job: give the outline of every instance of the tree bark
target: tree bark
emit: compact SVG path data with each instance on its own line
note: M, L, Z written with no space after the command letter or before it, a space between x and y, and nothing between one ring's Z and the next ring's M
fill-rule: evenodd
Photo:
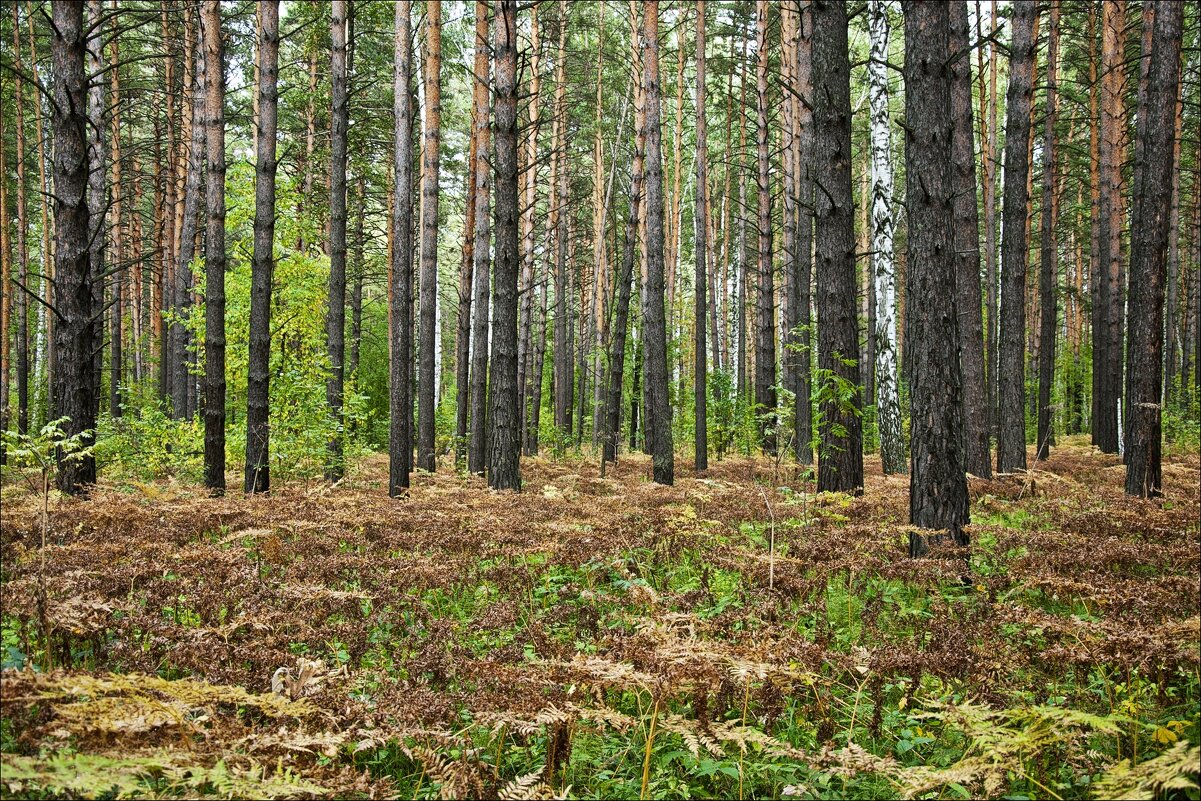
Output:
M796 163L797 177L797 283L797 322L800 327L797 389L794 412L797 422L797 447L798 461L806 466L812 463L813 418L812 411L812 339L813 219L814 206L813 151L814 133L812 103L814 99L812 80L812 2L803 0L800 5L798 19L799 27L796 50L797 89L803 101L797 100L797 123L798 130Z
M474 319L471 324L472 360L470 371L471 437L468 453L468 470L479 475L486 475L488 451L486 394L487 390L490 268L490 219L491 163L489 75L488 4L477 0L476 42L473 91L474 117L474 133L477 144L475 172L472 258Z
M565 50L569 9L565 0L560 0L559 39L555 71L555 94L552 131L553 166L552 187L553 196L552 227L555 233L554 304L553 375L554 425L565 432L570 430L572 407L571 351L568 343L570 307L567 256L567 160L565 156Z
M456 466L466 459L468 448L468 427L470 406L471 328L472 294L474 266L474 250L475 208L478 143L475 95L480 91L479 64L480 24L487 25L488 4L476 4L476 59L473 71L473 105L467 161L467 195L465 208L464 239L461 257L457 295L455 352L456 388L455 459ZM487 44L487 32L485 27L483 41Z
M190 94L185 95L185 113L190 122L190 134L187 152L182 219L177 218L176 230L179 241L175 266L175 309L180 321L173 326L172 387L175 419L190 419L189 388L195 382L190 370L190 333L182 321L187 319L191 312L192 300L192 260L194 255L205 148L204 107L205 66L202 47L197 47L194 62L195 75L192 81ZM186 48L192 47L192 30L197 26L187 25L185 34Z
M520 410L523 448L527 453L531 437L528 425L532 412L529 407L533 396L535 379L533 375L531 338L533 329L533 320L538 309L535 304L537 289L535 242L536 212L538 193L538 144L541 79L541 44L537 5L531 8L531 58L528 114L529 118L524 160L521 168L525 177L524 195L521 212L522 234L522 270L519 283L519 300L518 389L522 394L522 402ZM535 378L540 384L540 375Z
M123 345L123 318L124 310L123 287L129 280L123 234L122 200L123 190L120 136L121 103L119 77L120 73L119 38L118 31L114 29L110 44L111 67L110 72L111 102L110 125L111 203L110 212L112 221L110 226L113 257L112 278L110 286L109 325L109 389L108 408L111 418L122 417ZM110 8L116 12L116 0L110 0Z
M517 385L517 286L519 265L518 240L517 141L517 95L516 0L499 0L494 46L496 62L496 261L493 294L495 325L492 340L490 373L491 418L489 444L488 478L491 488L520 491L520 436Z
M818 474L818 490L861 494L863 486L862 436L858 332L856 317L854 241L854 212L851 178L851 115L847 9L842 2L819 0L813 4L812 69L814 105L814 164L816 188L815 208L818 334L818 367L825 377L820 391L821 447Z
M421 210L420 284L418 347L418 410L417 467L431 472L436 469L435 437L435 365L437 330L437 259L441 124L441 0L431 0L427 5L424 72L424 135Z
M412 361L412 180L412 111L410 92L412 67L411 0L398 0L394 8L394 71L393 75L395 128L394 137L394 199L391 225L393 246L391 259L390 360L389 404L390 408L389 456L389 496L398 497L407 490L412 466L412 414L411 391Z
M274 264L273 249L276 194L276 137L278 98L279 0L269 0L258 5L260 33L256 49L259 81L257 85L255 214L251 285L247 396L247 435L244 486L245 493L267 492L270 488L269 401L271 333L271 305Z
M7 180L0 179L0 432L8 431L10 392L10 310L14 293L20 290L12 279L12 254L9 230ZM6 148L0 146L0 176L8 176ZM6 464L6 445L0 440L0 464ZM5 141L4 124L4 115L0 113L0 142Z
M1162 4L1155 10L1147 82L1140 87L1138 108L1139 132L1144 138L1137 149L1142 157L1136 161L1134 179L1134 217L1132 225L1129 313L1130 337L1127 356L1128 386L1128 433L1126 493L1143 497L1154 497L1161 494L1163 313L1170 220L1175 105L1179 77L1183 6L1178 4Z
M1047 64L1047 93L1043 149L1042 153L1043 165L1042 200L1040 231L1040 257L1041 263L1039 293L1040 304L1038 370L1037 456L1040 460L1048 458L1054 436L1051 400L1054 373L1058 304L1056 285L1056 262L1058 258L1056 176L1057 143L1055 132L1058 104L1057 81L1059 22L1060 8L1057 0L1051 0Z
M1033 67L1036 43L1033 36L1037 8L1033 2L1014 6L1010 75L1007 104L1002 253L999 366L999 430L997 454L997 473L1007 473L1026 469L1024 393L1025 350L1023 341L1026 318L1025 290L1027 249L1025 221L1026 217L1029 164L1027 146L1031 124Z
M694 286L695 299L694 432L695 472L708 470L707 401L707 359L706 326L708 277L707 272L708 247L706 226L708 218L706 190L708 183L706 112L705 11L704 0L699 0L696 7L696 67L695 90L696 128L696 182L694 222L695 275Z
M14 50L16 74L13 81L16 134L16 193L15 197L16 217L16 261L18 286L15 299L17 321L16 333L17 432L24 434L29 431L30 345L30 277L27 238L28 223L26 199L27 195L25 161L24 82L21 76L22 68L20 57L20 25L14 25ZM7 182L7 174L2 174L0 180ZM7 327L2 333L7 339L8 333Z
M946 115L952 104L953 73L949 64L951 15L948 3L906 1L903 6L905 27L906 203L908 222L906 354L910 360L911 446L910 523L915 526L940 532L930 537L910 532L910 556L921 556L946 533L956 545L968 544L963 526L969 522L969 504L965 468L962 383L955 287L963 274L957 270L954 204L955 184L953 173L955 114Z
M653 481L670 486L674 481L674 462L671 411L668 394L666 322L664 312L664 263L662 146L661 141L658 22L658 0L648 0L643 7L643 24L640 43L642 57L646 139L646 286L643 293L643 361L648 404L647 430L655 429L652 448Z
M172 384L175 334L175 324L168 315L174 308L175 262L175 209L178 204L175 154L177 150L174 101L174 56L170 47L171 38L167 5L163 4L161 12L161 45L165 51L164 66L164 81L166 132L164 147L163 204L162 211L163 221L160 247L159 306L155 321L158 345L158 388L160 401L164 406L174 395Z
M93 80L89 77L88 94L88 125L93 134L89 141L89 164L88 187L89 220L92 226L89 258L92 274L90 285L96 314L93 320L95 348L92 354L92 366L93 397L98 409L102 392L102 380L105 305L104 284L108 268L106 218L108 207L106 177L108 173L106 168L107 148L105 133L105 116L107 105L104 79ZM105 69L102 44L104 33L102 0L88 0L88 32L87 65L90 76L99 76ZM26 321L25 344L27 349L28 334Z
M97 394L93 377L93 355L96 349L92 284L94 277L90 263L89 242L91 225L88 198L89 162L85 97L86 77L84 70L85 42L81 3L57 2L52 4L53 105L54 168L57 304L59 323L55 328L57 360L55 400L57 404L51 417L67 417L63 433L73 436L95 431ZM95 457L86 453L78 458L58 449L56 485L64 494L77 494L96 481Z
M346 264L346 184L348 105L346 52L347 44L346 0L333 0L331 28L331 110L330 215L329 244L330 268L326 322L327 352L330 370L326 392L333 430L327 447L326 481L337 481L344 476L344 415Z
M225 264L225 187L224 54L219 0L205 0L202 11L206 66L208 71L205 90L206 116L207 184L206 188L207 220L205 255L205 365L203 403L205 485L215 494L223 494L225 487Z
M772 246L772 234L768 95L769 48L767 31L769 7L768 0L756 0L756 44L757 60L756 85L757 125L756 130L757 160L758 251L755 336L755 402L763 450L773 455L776 450L776 359L775 294Z

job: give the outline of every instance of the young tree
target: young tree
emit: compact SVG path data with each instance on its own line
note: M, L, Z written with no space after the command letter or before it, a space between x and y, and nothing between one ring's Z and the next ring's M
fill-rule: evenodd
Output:
M821 447L818 474L818 490L862 493L863 482L861 400L858 396L860 381L853 224L854 212L851 175L851 116L847 10L844 3L831 0L817 0L813 3L812 54L815 202L818 338L818 367L823 376L820 391Z
M646 284L642 294L643 316L643 364L648 404L647 431L654 430L652 448L653 478L656 483L671 485L674 481L674 460L668 387L664 295L663 219L664 215L660 107L658 16L658 0L647 0L643 9L643 24L640 38L646 142L646 221L645 240Z
M770 57L767 34L769 5L768 0L756 0L756 53L757 57L756 88L757 123L756 131L757 147L758 253L755 335L755 403L760 419L760 432L764 452L774 454L776 449L776 412L775 293L772 257L772 232L768 96L768 74Z
M225 488L225 267L225 186L224 51L219 0L205 0L202 11L205 57L208 72L206 84L207 220L205 255L205 365L203 405L205 485L215 493L223 493Z
M493 292L495 324L492 340L490 373L491 416L488 471L489 485L495 489L520 490L520 438L517 385L517 285L519 264L518 243L517 136L517 95L516 0L501 0L498 4L494 47L496 70L496 261Z
M423 77L424 83L424 135L421 201L421 229L418 345L418 416L417 467L429 471L435 470L435 357L437 333L437 258L441 127L441 0L428 0Z
M344 474L343 439L343 410L345 366L346 236L346 185L348 110L347 69L347 35L346 0L332 0L331 41L331 132L329 249L330 261L329 294L326 321L327 348L330 370L327 386L327 395L334 431L329 443L325 473L327 481L338 481Z
M696 269L694 282L695 304L694 448L696 473L707 469L707 411L706 314L708 278L706 261L708 254L706 225L708 216L706 188L708 184L707 157L707 136L705 112L706 102L705 86L706 74L705 49L705 0L699 0L696 7L696 62L695 95L696 123L696 181L694 225L694 245Z
M394 7L394 69L393 73L395 129L394 134L394 200L391 223L392 237L390 305L390 367L389 396L390 421L389 440L389 493L393 498L401 495L408 488L412 462L412 409L411 398L412 316L412 115L410 92L412 67L411 0L398 0Z
M57 361L54 417L67 417L63 432L69 437L95 430L97 393L93 378L93 356L97 347L94 324L95 310L91 285L94 278L90 262L91 225L88 200L88 155L84 60L86 46L81 3L57 2L52 4L53 105L55 224L55 269L58 324L55 328ZM57 487L65 494L77 494L96 481L95 459L88 453L77 459L58 452Z
M872 232L871 255L876 316L874 332L876 401L880 440L881 457L884 473L903 473L907 470L897 380L895 303L896 299L896 275L893 253L892 177L888 79L888 50L889 32L886 1L868 0L871 55L868 67L871 117Z
M1056 190L1056 170L1057 144L1055 130L1058 103L1057 88L1057 71L1060 10L1058 0L1051 0L1046 82L1047 92L1044 137L1042 153L1043 165L1042 200L1040 231L1040 273L1039 296L1040 304L1036 454L1038 459L1046 459L1054 440L1051 406L1052 384L1054 376L1056 323L1058 308L1056 286L1057 237L1056 230L1057 203Z
M471 329L472 349L470 375L471 424L468 457L468 470L481 476L486 474L488 449L486 401L488 358L490 235L490 195L491 183L489 67L488 4L482 0L476 0L476 34L473 87L473 117L474 135L477 145L474 173L472 269L474 318Z
M1141 158L1135 162L1129 306L1130 336L1127 357L1129 418L1126 493L1149 498L1161 494L1163 310L1166 274L1173 161L1174 109L1179 78L1183 7L1178 4L1161 4L1155 9L1147 81L1139 88L1138 111Z
M947 291L957 283L954 224L953 131L955 120L946 114L951 105L951 71L947 62L951 21L948 3L907 1L903 4L905 29L906 203L908 226L908 252L906 266L907 319L905 345L910 367L911 447L910 521L913 526L948 533L956 544L967 545L963 527L970 519L964 456L962 387L955 291ZM929 537L910 533L910 556L921 556L942 534Z
M244 487L245 493L266 492L270 489L269 450L269 403L272 287L274 267L273 248L275 212L276 138L278 96L279 0L268 0L259 4L259 35L257 47L258 82L257 86L255 207L249 330L249 349L247 375L247 436Z
M1035 48L1034 29L1037 12L1036 3L1018 3L1013 10L1010 74L1007 103L1002 249L999 366L999 425L997 455L997 473L1008 473L1026 468L1024 409L1025 390L1024 381L1025 355L1023 337L1025 332L1026 314L1025 292L1027 247L1025 222L1028 197L1028 176L1030 168L1027 147L1031 124Z

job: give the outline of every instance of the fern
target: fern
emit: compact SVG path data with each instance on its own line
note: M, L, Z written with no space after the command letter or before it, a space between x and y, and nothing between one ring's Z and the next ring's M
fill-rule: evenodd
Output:
M1183 791L1171 797L1194 797L1198 787L1197 779L1201 762L1201 748L1191 745L1186 741L1180 741L1167 751L1154 758L1132 766L1129 760L1123 760L1109 769L1093 786L1094 797L1101 798L1151 799L1166 797L1168 791Z

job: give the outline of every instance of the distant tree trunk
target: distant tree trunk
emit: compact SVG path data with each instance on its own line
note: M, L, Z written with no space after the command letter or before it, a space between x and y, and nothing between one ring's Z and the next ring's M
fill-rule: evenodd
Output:
M538 193L538 145L541 74L541 45L537 6L530 8L531 24L531 57L528 113L529 119L524 158L521 168L525 181L521 212L522 234L522 266L519 284L519 297L518 390L522 393L521 420L523 449L527 452L530 440L529 421L532 412L529 407L533 395L532 342L533 320L538 310L535 304L537 289L535 242L536 212Z
M474 266L474 234L476 214L475 206L478 154L478 108L474 100L481 89L479 75L473 75L473 109L467 161L467 195L465 209L464 238L457 291L455 354L456 388L455 459L458 466L467 456L468 421L470 408L471 326L472 295ZM485 44L483 69L487 70L487 3L476 2L476 57L473 72L480 70L480 25L485 26L482 39Z
M982 478L992 478L983 325L981 304L979 219L976 198L976 171L974 158L972 92L968 14L965 0L956 0L950 4L949 46L951 55L951 114L953 122L954 240L957 312L964 409L965 462L967 471Z
M796 135L796 123L798 103L796 96L786 89L782 94L780 137L782 190L782 212L783 288L781 310L781 332L782 346L780 355L781 383L787 397L798 392L796 325L798 321L797 243L796 239L797 217L796 164L797 158ZM786 87L796 88L796 42L797 30L796 11L792 4L785 4L780 7L781 23L781 79ZM794 454L799 454L799 440L796 434L796 422L795 418L791 430L784 432Z
M643 26L640 43L642 57L646 139L646 264L647 282L643 295L643 357L648 403L647 429L655 428L653 440L653 478L656 483L671 485L674 480L674 462L671 411L668 394L666 322L664 314L663 205L662 149L661 142L658 22L658 0L648 0L643 7Z
M14 49L16 73L13 80L16 133L16 185L17 273L19 285L15 298L17 317L16 333L18 410L17 415L17 431L23 434L28 432L29 425L30 333L30 277L27 239L28 221L26 205L27 192L25 163L24 82L21 76L22 67L20 59L20 25L14 25ZM7 174L1 174L0 181L7 182ZM5 338L9 335L6 327L2 333Z
M738 398L745 399L747 392L747 354L746 331L747 280L748 274L746 233L747 229L747 139L747 102L748 98L747 61L747 37L744 33L740 63L741 100L739 108L738 185L738 230L735 303L736 308L735 321L737 348L736 390Z
M555 94L552 131L553 164L552 169L552 226L555 233L555 266L554 270L555 310L553 346L553 388L554 424L558 429L569 430L572 407L571 353L568 342L570 309L567 255L567 160L565 156L565 50L569 9L565 0L560 0L559 40L555 72Z
M759 429L764 451L774 455L776 448L776 369L774 305L775 301L774 272L772 258L771 173L769 139L768 86L769 52L767 31L769 7L768 0L756 0L756 41L757 63L756 86L757 124L756 130L757 150L758 251L755 335L755 403L760 422Z
M353 283L351 291L351 338L347 374L356 378L359 369L362 337L362 320L364 285L364 246L365 188L365 176L361 171L356 177L355 201L356 207L349 267L351 279Z
M1129 431L1127 457L1126 493L1150 498L1161 494L1163 309L1170 224L1174 123L1182 35L1183 5L1162 3L1155 10L1147 82L1140 87L1138 113L1142 137L1141 159L1136 160L1134 180L1135 214L1132 225L1129 313L1130 338L1127 356Z
M962 274L956 269L953 159L955 118L946 112L952 107L952 72L947 63L951 23L950 4L906 1L903 6L905 27L906 203L908 222L906 353L910 361L911 445L910 519L913 526L947 533L956 545L968 544L963 526L969 522L969 504L965 468L962 385L955 287ZM910 532L910 556L919 557L944 535L924 536Z
M97 347L94 322L95 308L91 284L94 278L89 259L90 221L88 198L89 161L85 97L86 77L84 69L85 42L81 4L55 1L52 5L54 171L57 303L59 322L55 329L57 358L55 399L58 405L50 416L67 418L63 432L72 437L95 430L97 400L93 375L93 355ZM56 485L64 494L77 494L96 481L96 460L89 454L77 459L58 449Z
M273 248L275 214L276 138L278 97L279 0L269 0L258 5L260 32L256 50L259 80L257 85L255 214L250 309L247 397L247 436L244 487L246 493L266 492L270 489L269 428L269 402L272 288L274 263Z
M190 315L192 303L192 260L194 256L205 147L204 107L205 66L202 47L197 47L194 60L195 74L190 95L185 95L184 112L190 120L190 140L187 151L182 219L177 219L178 255L175 265L175 304L177 314L184 320ZM176 323L173 327L172 385L174 414L177 420L190 418L189 389L195 381L190 371L190 333L184 324ZM195 26L190 24L186 28L185 49L191 48L193 43L192 32Z
M518 240L517 143L517 95L516 0L499 0L494 45L496 64L496 259L493 301L495 324L491 350L490 380L491 412L488 470L489 485L493 488L520 491L520 439L517 386L517 286L519 265Z
M987 118L987 136L982 134L983 189L985 261L987 325L985 349L987 361L986 374L988 413L988 430L994 437L999 429L998 403L999 329L999 287L996 206L998 135L999 131L998 118L999 95L997 87L997 77L999 57L996 39L998 14L997 0L991 0ZM985 95L982 83L981 92L982 102ZM977 6L977 21L982 16ZM982 122L985 117L982 107Z
M888 84L888 43L889 33L886 3L882 0L869 0L869 27L871 39L871 60L869 64L872 153L872 241L871 246L876 322L872 337L874 341L876 400L883 470L885 474L906 472L907 468L897 380L895 303L896 299L896 275L893 252L892 178Z
M105 83L103 78L88 81L88 125L93 134L89 140L88 196L91 245L89 258L92 272L90 283L93 307L97 311L93 321L95 348L92 354L93 373L92 377L94 402L98 408L102 393L101 383L103 362L104 322L104 284L109 267L107 250L106 218L108 206L106 179L108 172L106 166L107 148L105 136L105 116L108 101L105 92ZM103 53L103 9L101 0L88 0L88 40L87 55L89 75L100 76L105 68ZM28 313L26 308L22 346L28 355ZM19 373L29 373L27 369Z
M21 291L12 280L12 255L10 238L6 180L0 180L0 432L7 431L9 422L10 366L9 362L10 310L14 293ZM6 148L0 146L0 176L7 176L7 165ZM0 464L7 464L5 444L0 440ZM4 115L0 113L0 142L5 141L4 126Z
M392 240L390 300L390 369L389 496L398 497L409 487L409 476L412 466L412 420L411 387L412 363L412 180L412 147L413 123L410 96L412 65L411 0L399 0L394 7L394 113L395 121L394 144L394 198L391 221Z
M796 164L798 193L796 247L798 261L797 270L797 322L800 327L797 388L794 411L797 422L797 451L799 463L806 465L812 464L812 317L813 237L814 187L813 178L813 141L812 32L812 3L806 0L800 5L796 53L797 89L804 101L797 101L797 125L798 131Z
M163 4L161 12L161 45L165 51L164 66L164 81L166 136L163 146L165 151L165 173L163 177L163 224L160 245L159 309L156 319L158 338L158 382L159 400L165 406L168 400L174 397L172 382L175 351L175 325L166 315L174 309L175 301L175 249L175 209L178 204L175 155L178 148L175 123L174 94L174 71L175 59L170 47L171 39L167 4Z
M437 331L437 259L441 127L441 0L432 0L427 5L424 72L424 134L421 212L420 283L418 347L418 408L417 467L432 472L436 467L435 440L435 363Z
M471 437L468 455L468 470L479 475L486 475L488 458L487 393L490 267L490 201L492 161L491 157L490 122L488 3L476 0L476 43L474 67L473 114L474 134L477 144L475 172L472 258L474 317L471 330L472 358L470 373Z
M821 449L818 474L818 490L862 493L863 483L861 400L858 395L860 382L854 250L854 212L850 166L851 115L847 9L843 3L830 0L817 0L813 5L812 66L814 104L814 148L818 335L818 369L839 385L821 388Z
M329 244L330 268L326 322L327 352L331 371L327 381L327 400L334 429L329 441L325 476L327 481L337 481L344 476L344 422L343 409L345 369L346 234L346 184L348 105L346 49L347 45L346 0L333 0L331 28L331 106L330 223Z
M1007 104L1002 253L1001 331L999 373L999 432L997 454L997 473L1007 473L1026 469L1024 398L1025 389L1024 378L1025 359L1024 336L1026 315L1025 292L1027 247L1025 226L1029 166L1027 148L1031 123L1033 67L1036 43L1033 36L1037 8L1033 2L1014 5L1010 76Z
M707 470L708 439L707 434L707 372L706 313L708 280L706 259L708 255L706 226L708 218L706 188L708 184L707 163L706 97L705 90L706 71L705 54L705 0L699 0L696 7L696 67L695 90L696 128L696 181L694 223L694 245L696 269L694 282L695 302L694 448L696 473Z
M625 228L614 325L609 362L608 399L606 404L607 416L607 425L604 443L604 459L616 463L617 446L620 436L622 387L624 376L625 352L639 215L644 146L644 124L641 120L643 113L640 101L635 101L639 104L636 113L638 135L630 179L629 213ZM638 389L635 382L634 395L636 400Z
M1165 405L1175 399L1173 380L1176 374L1178 343L1179 339L1180 307L1179 286L1185 276L1181 269L1180 249L1180 214L1181 170L1177 168L1171 173L1172 185L1169 218L1169 234L1167 274L1167 297L1165 311L1166 346L1163 373L1164 385L1162 394ZM1173 163L1179 167L1183 124L1183 107L1186 88L1182 79L1181 88L1175 101L1173 140Z
M205 0L202 10L206 66L208 70L206 85L207 219L205 254L205 364L203 413L205 433L204 438L205 485L214 493L221 494L225 488L225 267L225 185L224 54L219 0Z
M1051 0L1047 64L1047 94L1043 151L1043 180L1040 237L1040 326L1038 368L1037 459L1047 459L1054 440L1051 400L1055 358L1055 339L1057 328L1056 262L1058 258L1056 228L1057 217L1056 174L1057 145L1055 131L1058 101L1057 92L1057 69L1060 8L1057 0Z
M111 157L111 224L113 260L109 315L109 341L110 349L109 372L109 394L108 407L110 416L117 418L122 417L123 320L124 308L123 287L129 280L129 273L124 246L122 208L123 187L120 136L121 103L119 77L120 73L119 36L115 27L110 41L111 67L110 71L111 87L110 139ZM116 12L116 0L110 0L112 10Z

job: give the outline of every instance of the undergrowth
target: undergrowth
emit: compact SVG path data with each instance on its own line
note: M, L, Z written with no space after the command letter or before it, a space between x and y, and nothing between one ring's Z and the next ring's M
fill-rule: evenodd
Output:
M5 797L338 797L973 798L1197 797L1199 714L1198 459L1190 454L1166 463L1164 499L1128 500L1121 492L1121 464L1070 441L1027 476L972 482L972 553L943 552L918 562L906 558L906 481L872 474L863 498L821 494L785 466L738 457L716 462L706 477L683 476L672 489L650 484L646 459L627 457L602 480L593 464L573 458L526 461L522 495L498 494L451 472L420 476L408 498L392 502L380 490L387 465L374 461L341 486L291 483L263 497L211 499L180 479L104 485L86 502L54 498L43 553L39 498L12 479L3 486L1 795Z

